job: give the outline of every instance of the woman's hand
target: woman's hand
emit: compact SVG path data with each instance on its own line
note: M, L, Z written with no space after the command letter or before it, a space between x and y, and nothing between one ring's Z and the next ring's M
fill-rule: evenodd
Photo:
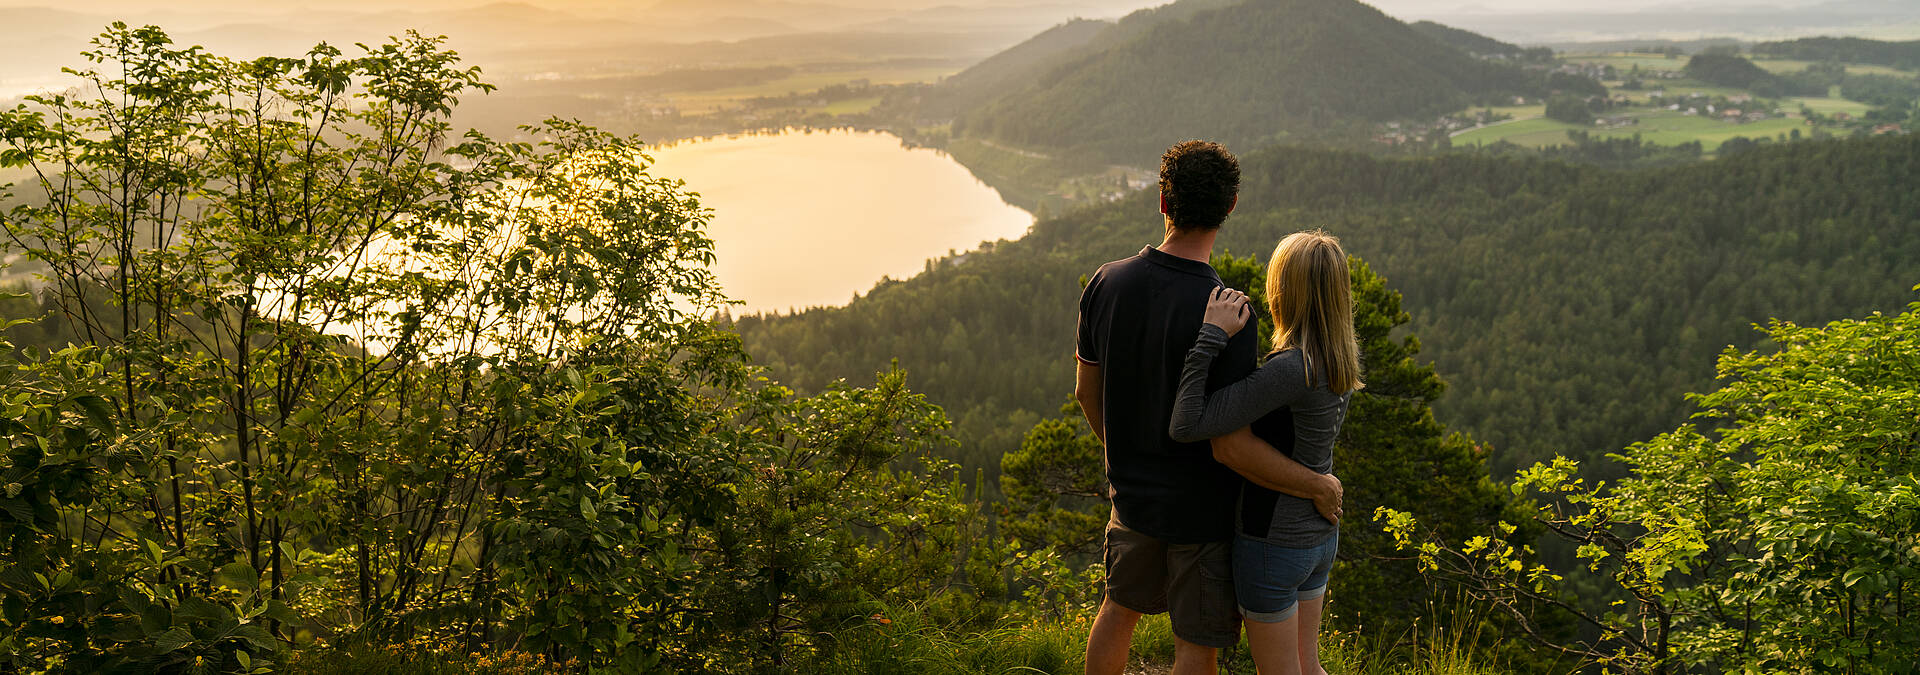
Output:
M1214 290L1208 302L1204 317L1204 322L1220 327L1230 337L1236 334L1247 322L1251 315L1251 311L1246 295L1236 290L1224 286Z

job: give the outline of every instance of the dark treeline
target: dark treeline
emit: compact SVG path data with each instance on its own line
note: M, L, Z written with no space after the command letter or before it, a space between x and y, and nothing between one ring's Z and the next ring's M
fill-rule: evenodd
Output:
M1585 130L1569 130L1567 143L1539 148L1525 147L1506 141L1475 147L1475 151L1512 156L1535 156L1618 169L1669 166L1699 161L1703 154L1703 145L1697 141L1668 146L1645 141L1639 134L1631 137L1595 137Z
M1782 58L1815 61L1831 61L1883 65L1908 70L1920 67L1920 41L1895 42L1845 37L1816 37L1787 41L1763 42L1752 47L1752 52Z
M1685 74L1709 84L1749 90L1762 97L1799 96L1824 96L1828 91L1829 84L1838 83L1845 70L1838 70L1829 76L1817 68L1790 75L1776 75L1737 55L1707 53L1692 57L1685 68Z
M1393 161L1337 152L1278 149L1248 155L1241 207L1222 233L1221 248L1263 256L1286 232L1325 227L1404 291L1415 334L1454 390L1436 405L1443 421L1493 445L1495 475L1558 453L1587 460L1676 426L1689 411L1682 394L1710 387L1712 357L1728 346L1754 347L1760 339L1751 326L1770 317L1813 323L1900 307L1920 256L1920 197L1907 187L1920 180L1920 139L1897 137L1765 146L1720 161L1624 172L1488 153ZM1151 190L1115 203L1039 223L1028 237L934 263L919 278L882 284L848 306L737 322L750 351L782 380L808 391L883 367L895 358L956 421L962 464L991 470L1027 429L1066 400L1071 384L1071 345L1078 279L1105 261L1125 257L1161 236Z

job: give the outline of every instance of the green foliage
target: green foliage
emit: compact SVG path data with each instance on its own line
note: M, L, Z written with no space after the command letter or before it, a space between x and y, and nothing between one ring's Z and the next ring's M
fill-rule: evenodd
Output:
M1570 94L1552 96L1547 103L1545 112L1546 116L1552 119L1573 124L1590 124L1593 120L1593 113L1586 100L1585 96Z
M39 304L8 302L43 325L10 327L10 335L34 339L0 380L0 433L8 443L0 474L0 638L7 672L268 672L286 651L328 642L356 651L420 639L456 653L529 652L570 669L721 671L776 670L873 608L939 596L978 530L978 511L948 465L925 454L945 440L946 418L888 369L870 389L837 384L804 398L759 376L732 333L705 319L724 305L710 271L709 212L676 181L651 175L641 143L560 119L523 129L527 143L469 133L454 142L447 119L461 94L490 88L436 40L410 35L348 57L323 44L301 58L237 62L174 46L159 29L113 26L88 54L96 97L42 96L0 116L7 159L33 168L33 198L5 202L7 248L44 270Z
M1797 77L1783 77L1769 72L1735 53L1703 53L1691 57L1684 70L1689 77L1714 85L1751 91L1756 96L1771 98L1787 96L1825 96L1828 88L1820 81Z
M1602 83L1589 76L1557 72L1548 73L1546 81L1546 90L1550 92L1571 94L1583 97L1604 97L1608 95L1608 91Z
M1920 642L1903 624L1920 591L1920 425L1920 302L1906 312L1808 327L1775 320L1764 329L1774 349L1724 352L1719 361L1721 389L1695 397L1705 428L1690 424L1629 448L1617 458L1632 469L1629 476L1611 485L1577 478L1577 463L1561 457L1523 471L1513 489L1535 491L1544 501L1535 519L1579 546L1578 557L1625 592L1624 608L1596 615L1562 602L1553 591L1561 577L1542 566L1525 564L1529 552L1480 537L1463 540L1425 535L1407 514L1382 509L1380 516L1405 549L1417 554L1426 568L1502 608L1569 613L1602 630L1596 641L1556 646L1631 672L1685 667L1744 672L1906 672Z
M1638 134L1631 137L1595 137L1587 130L1567 130L1568 143L1535 149L1523 147L1507 141L1476 147L1475 151L1506 155L1543 157L1568 162L1620 169L1664 167L1698 162L1702 158L1703 146L1698 140L1674 145L1659 145L1645 140ZM1727 146L1722 144L1721 155L1726 155Z
M1002 457L1000 481L1003 496L1000 530L1014 541L1071 555L1090 556L1099 552L1110 506L1108 488L1104 471L1104 448L1082 420L1077 402L1063 409L1061 418L1045 420L1030 429L1020 447Z
M1751 46L1752 53L1769 55L1780 58L1822 62L1827 61L1882 65L1908 70L1920 68L1920 40L1897 42L1845 37L1813 37L1787 41L1762 42Z

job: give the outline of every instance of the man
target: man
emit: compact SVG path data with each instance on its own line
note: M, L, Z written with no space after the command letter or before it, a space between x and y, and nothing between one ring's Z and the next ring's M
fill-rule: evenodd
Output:
M1341 499L1338 479L1313 472L1243 429L1205 444L1174 442L1166 433L1184 356L1196 338L1208 296L1223 283L1208 262L1219 229L1238 202L1239 163L1222 145L1194 140L1171 147L1162 158L1160 185L1165 237L1159 247L1147 246L1136 256L1104 265L1091 279L1081 299L1076 351L1078 363L1075 394L1093 431L1104 445L1112 508L1104 550L1107 577L1104 599L1088 639L1086 673L1119 675L1124 669L1134 626L1143 614L1170 613L1176 643L1174 675L1216 672L1217 650L1238 643L1239 623L1231 576L1233 510L1243 477L1269 489L1309 499L1331 520ZM1209 374L1209 390L1235 382L1255 369L1257 331L1247 330L1234 335Z

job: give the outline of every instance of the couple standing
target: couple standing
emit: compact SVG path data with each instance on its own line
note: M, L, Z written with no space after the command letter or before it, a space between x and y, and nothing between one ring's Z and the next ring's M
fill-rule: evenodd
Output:
M1346 256L1334 237L1300 232L1282 240L1271 257L1265 289L1274 326L1272 348L1263 365L1256 367L1257 331L1249 328L1254 312L1243 293L1226 288L1209 263L1217 231L1238 202L1239 162L1219 144L1194 141L1173 146L1162 158L1160 185L1166 240L1131 258L1106 264L1093 276L1082 295L1077 336L1077 400L1104 447L1113 507L1105 538L1105 597L1088 639L1086 671L1103 675L1123 672L1134 626L1142 614L1170 613L1176 641L1175 674L1214 672L1217 650L1236 645L1243 620L1257 667L1262 675L1321 674L1317 644L1324 597L1337 546L1342 488L1332 472L1332 447L1360 378Z

